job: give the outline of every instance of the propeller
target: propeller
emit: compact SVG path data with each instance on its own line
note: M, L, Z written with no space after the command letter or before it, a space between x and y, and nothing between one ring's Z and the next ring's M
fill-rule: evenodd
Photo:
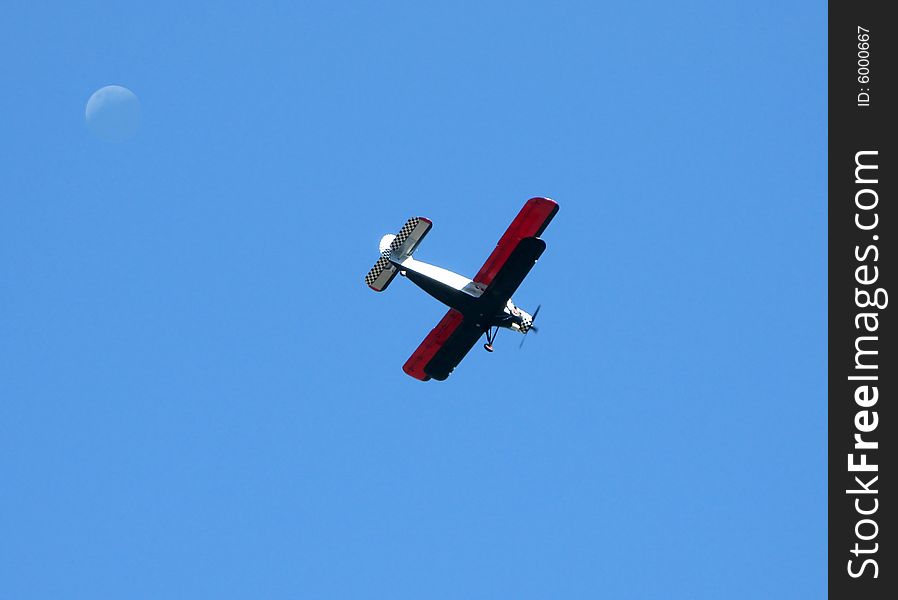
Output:
M533 325L539 312L541 308L541 303L534 312L532 316L531 326L524 334L524 336L519 346L519 349L523 347L524 341L526 341L527 335L531 330L535 333L538 333L538 328Z

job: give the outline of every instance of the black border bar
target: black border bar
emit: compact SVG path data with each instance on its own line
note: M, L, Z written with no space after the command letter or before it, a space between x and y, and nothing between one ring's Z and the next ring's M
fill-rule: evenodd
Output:
M887 2L852 2L841 0L829 3L828 90L829 122L828 176L829 201L828 302L828 393L828 489L828 575L830 599L892 599L898 586L894 525L896 495L884 489L898 490L898 478L893 457L898 438L894 405L898 400L898 361L893 350L896 338L894 296L898 263L895 259L896 217L896 156L894 149L895 130L889 121L898 121L893 79L898 78L898 62L894 61L898 23L886 19Z

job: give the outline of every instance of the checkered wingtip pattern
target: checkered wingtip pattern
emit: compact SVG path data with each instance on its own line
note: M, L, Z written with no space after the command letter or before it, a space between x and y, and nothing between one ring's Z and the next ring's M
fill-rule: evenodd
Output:
M420 222L420 217L413 217L406 222L400 230L392 242L390 247L392 251L396 251L401 247L411 234L417 227Z
M390 249L386 249L382 254L373 267L368 273L365 278L366 284L370 286L375 282L384 269L390 265L390 261L389 258L391 253Z
M377 291L383 291L399 270L390 261L395 256L399 258L399 253L408 242L410 238L424 221L427 226L423 228L423 234L420 230L414 241L412 248L417 244L429 228L429 221L420 217L413 217L406 222L391 242L389 247L382 252L381 256L365 277L366 284ZM408 249L402 253L404 257Z

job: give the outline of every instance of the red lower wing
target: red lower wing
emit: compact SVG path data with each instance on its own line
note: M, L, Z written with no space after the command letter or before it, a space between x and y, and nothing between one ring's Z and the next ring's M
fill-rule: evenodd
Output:
M429 380L430 376L425 372L425 368L461 324L463 320L463 314L454 309L450 309L437 325L427 336L403 366L403 370L410 376L423 381Z

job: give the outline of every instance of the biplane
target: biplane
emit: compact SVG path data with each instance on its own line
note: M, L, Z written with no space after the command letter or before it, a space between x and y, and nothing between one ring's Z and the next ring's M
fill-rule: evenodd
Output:
M504 328L524 334L536 329L533 324L539 311L539 307L531 314L516 306L510 299L546 248L545 242L539 237L558 211L558 204L549 198L533 198L528 200L498 242L496 247L473 279L413 258L413 254L432 226L432 221L423 217L415 217L408 220L398 233L384 235L379 244L381 256L365 278L366 284L375 291L384 291L398 274L406 277L430 295L449 307L449 311L423 341L403 366L403 371L422 382L430 379L445 380L482 336L486 335L485 349L490 352L499 329Z

